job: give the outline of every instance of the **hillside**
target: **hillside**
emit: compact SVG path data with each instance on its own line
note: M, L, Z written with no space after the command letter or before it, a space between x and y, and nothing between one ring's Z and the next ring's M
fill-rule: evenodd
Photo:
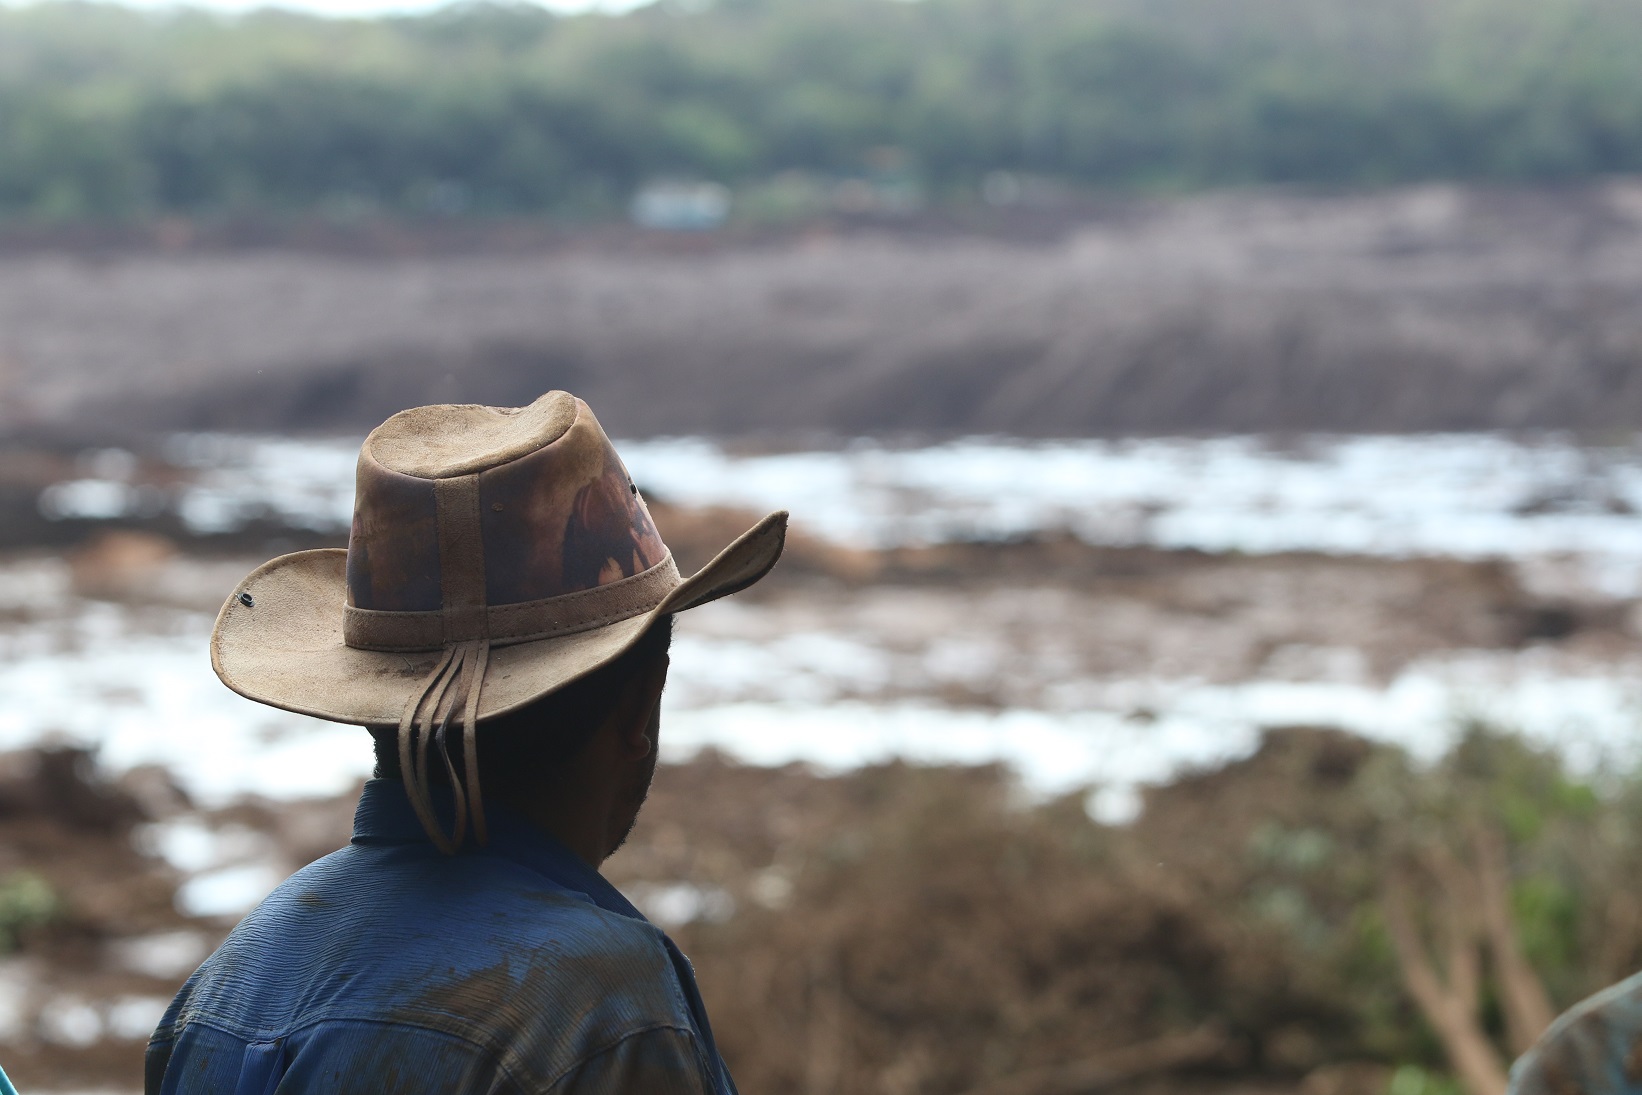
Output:
M1617 181L1573 190L1504 192L1432 187L1336 198L1260 192L1111 204L1038 234L830 225L749 236L563 233L486 246L359 246L183 244L88 248L44 243L0 249L0 424L13 431L96 434L146 428L361 429L402 405L443 400L516 403L557 385L587 396L616 434L971 433L1058 435L1245 430L1403 431L1538 427L1634 429L1642 407L1642 184Z

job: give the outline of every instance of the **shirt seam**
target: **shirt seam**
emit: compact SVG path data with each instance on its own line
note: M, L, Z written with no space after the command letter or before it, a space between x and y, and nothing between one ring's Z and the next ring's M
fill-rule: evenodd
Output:
M355 1023L411 1031L424 1035L429 1035L464 1045L492 1061L503 1078L512 1083L522 1085L521 1079L494 1047L461 1033L442 1029L428 1024L402 1020L365 1017L327 1017L309 1021L278 1035L251 1035L229 1029L220 1024L204 1018L189 1020L181 1026L197 1025L232 1039L250 1044L260 1042L287 1042L295 1036L327 1025ZM174 1046L180 1030L174 1025L167 1040Z
M180 1027L196 1025L247 1044L258 1042L286 1042L297 1035L326 1025L354 1023L412 1031L457 1042L479 1052L494 1063L499 1073L508 1081L523 1086L523 1080L518 1071L507 1063L507 1054L494 1046L471 1036L424 1023L404 1020L367 1017L333 1017L310 1020L281 1034L258 1033L254 1035L229 1029L206 1018L190 1019ZM575 1059L548 1083L548 1090L555 1088L573 1073L597 1058L613 1051L632 1038L661 1031L672 1031L682 1034L689 1042L699 1071L707 1064L702 1046L692 1027L672 1023L654 1023L627 1032ZM180 1033L179 1025L173 1025L165 1041L174 1046ZM149 1045L163 1044L157 1038L150 1040ZM716 1090L716 1085L709 1083L709 1090Z
M546 1091L553 1092L576 1072L595 1060L612 1052L636 1037L661 1031L672 1031L683 1035L688 1042L701 1079L707 1081L706 1090L717 1091L719 1086L706 1075L703 1049L692 1028L673 1024L655 1024L645 1028L627 1032L603 1047L591 1051L575 1061L549 1082Z

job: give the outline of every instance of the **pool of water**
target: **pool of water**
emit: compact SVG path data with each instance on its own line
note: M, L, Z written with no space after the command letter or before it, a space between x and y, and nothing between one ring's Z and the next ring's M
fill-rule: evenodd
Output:
M1169 438L1041 442L979 438L923 447L898 447L863 441L824 451L747 454L698 437L620 443L634 478L649 495L680 504L791 510L795 527L836 542L868 547L1028 536L1048 530L1068 531L1092 543L1261 553L1303 551L1390 556L1440 556L1562 563L1561 573L1604 595L1631 597L1642 591L1642 442L1634 437L1599 446L1562 435L1468 435ZM350 523L354 464L360 439L303 440L189 434L168 441L166 456L194 473L191 481L167 494L122 481L132 462L111 451L87 462L92 475L52 486L41 499L47 515L96 517L172 507L198 532L218 532L267 516L301 528L343 533Z
M1114 821L1132 809L1137 787L1250 752L1264 726L1330 724L1405 746L1422 758L1440 756L1467 719L1486 719L1561 751L1587 773L1630 762L1636 751L1642 664L1636 657L1576 660L1552 647L1447 652L1411 661L1385 681L1350 672L1218 682L1188 677L1079 675L1050 667L1018 677L1011 704L953 703L946 686L974 668L941 647L909 654L869 629L802 626L774 642L764 638L781 623L762 616L781 609L753 604L706 605L678 630L664 712L664 757L678 759L708 747L760 765L802 761L838 770L895 757L938 763L1005 762L1039 795L1095 788L1092 808ZM210 669L207 646L212 617L207 612L86 600L73 596L64 564L39 559L0 568L0 613L9 592L14 617L0 631L0 750L56 740L92 744L110 769L161 764L202 804L218 804L250 791L277 798L336 794L370 773L370 743L361 731L251 703L225 689Z

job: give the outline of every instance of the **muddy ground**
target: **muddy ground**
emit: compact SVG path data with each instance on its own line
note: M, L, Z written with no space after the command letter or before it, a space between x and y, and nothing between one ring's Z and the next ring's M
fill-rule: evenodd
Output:
M204 618L250 567L271 555L335 539L265 522L200 537L169 513L111 521L47 519L40 489L83 473L81 445L148 439L155 428L364 429L404 405L446 399L518 404L555 385L586 395L614 434L716 433L794 444L805 435L1559 427L1634 430L1642 400L1642 187L1624 180L1578 191L1505 193L1429 188L1362 197L1248 194L1093 207L1023 225L825 224L794 232L679 237L541 230L234 233L175 224L153 234L0 239L0 576L63 601L0 609L0 636L45 634L90 606ZM1383 792L1384 750L1326 730L1289 728L1252 758L1148 792L1145 812L1126 829L1096 822L1079 794L1045 802L998 769L745 767L711 755L663 770L646 817L610 872L695 955L729 1061L748 1092L1300 1092L1304 1095L1381 1095L1393 1066L1443 1067L1359 902ZM995 711L1081 701L1068 680L1381 682L1446 652L1527 653L1573 672L1642 660L1642 616L1634 602L1548 593L1506 563L1101 548L1048 532L1020 540L871 552L796 537L780 570L733 606L692 621L705 638L756 645L796 633L864 638L874 671L828 683L833 699ZM118 772L50 741L0 758L0 1060L25 1091L136 1091L142 1042L158 1008L238 914L212 910L211 885L281 876L345 841L353 796L202 805L157 767ZM1294 917L1296 879L1274 878L1316 850L1325 831L1354 875L1335 892L1345 976L1304 916L1299 937L1272 935L1272 916ZM654 505L657 521L687 571L748 525L751 515ZM1555 990L1561 1002L1642 959L1634 915ZM156 462L136 479L159 489L178 471ZM1642 908L1627 890L1602 908ZM1124 714L1143 735L1154 713Z
M748 768L712 755L662 769L640 825L606 872L693 956L725 1056L745 1091L1046 1095L1050 1092L1382 1095L1399 1067L1423 1085L1444 1067L1374 926L1375 879L1404 837L1397 791L1416 781L1396 752L1326 729L1273 730L1255 757L1154 790L1138 823L1119 829L1093 823L1075 797L1026 803L1003 770L881 765L830 778L803 767ZM154 849L186 825L285 873L346 840L352 797L197 811L148 770L108 782L79 754L49 751L5 756L0 772L0 918L7 930L0 1056L23 1091L136 1092L145 1029L178 983L234 919L178 911L180 872ZM1629 971L1642 957L1642 924L1607 918L1600 943L1571 980L1554 984L1560 1006ZM1609 908L1637 906L1632 874L1608 867Z
M825 223L777 233L674 236L497 226L456 239L445 229L246 234L187 227L100 241L67 234L0 245L0 429L95 437L154 427L273 429L365 428L405 405L442 401L518 404L555 385L588 397L616 435L713 434L1009 433L1023 435L1296 430L1397 431L1537 427L1633 430L1642 406L1642 183L1623 181L1538 193L1432 187L1355 196L1249 193L1083 207L1012 232L958 224Z
M1356 739L1312 731L1289 735L1219 780L1160 790L1132 830L1097 825L1073 797L1027 805L1001 769L924 769L897 764L832 777L804 767L749 768L710 754L665 769L633 842L611 863L611 875L682 938L697 959L729 1060L748 1091L1300 1091L1310 1095L1379 1095L1400 1054L1355 1036L1336 999L1289 968L1299 958L1240 921L1216 918L1242 883L1223 865L1257 835L1260 802L1308 819L1373 749ZM796 537L780 570L746 595L744 608L691 621L708 636L762 643L799 630L871 636L885 669L855 686L868 703L915 695L957 708L1033 706L1061 681L1149 673L1232 682L1264 677L1387 679L1413 660L1448 650L1536 650L1583 665L1642 654L1630 604L1547 600L1528 591L1505 564L1296 555L1246 556L1093 547L1064 536L868 553ZM156 767L112 775L72 748L0 756L0 927L12 933L12 954L0 959L0 1059L24 1090L136 1090L144 1024L236 917L198 911L197 887L238 870L278 878L346 840L353 794L291 803L253 797L206 809ZM262 554L307 542L163 538L155 528L76 528L70 541L7 556L13 574L67 562L68 595L90 602L207 611ZM656 519L688 570L749 522L749 514L656 507ZM1234 828L1206 844L1200 826L1224 794L1236 801ZM931 677L928 653L946 649L968 670ZM1407 1010L1392 981L1375 1007ZM1173 861L1194 864L1184 876L1160 868Z

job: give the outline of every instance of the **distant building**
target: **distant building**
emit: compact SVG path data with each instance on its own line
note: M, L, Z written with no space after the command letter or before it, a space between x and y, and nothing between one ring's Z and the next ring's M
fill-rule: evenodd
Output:
M731 200L729 189L717 183L673 180L658 180L643 187L634 197L630 209L631 218L637 224L650 228L672 230L705 230L719 227L728 216Z

